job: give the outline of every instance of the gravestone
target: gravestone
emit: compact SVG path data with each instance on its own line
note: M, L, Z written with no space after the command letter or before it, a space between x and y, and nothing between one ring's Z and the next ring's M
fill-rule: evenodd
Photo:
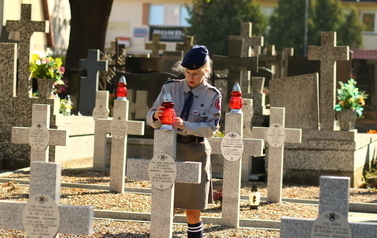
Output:
M31 127L12 127L12 143L19 144L30 144L31 150L30 161L41 161L48 162L49 145L53 145L66 146L67 138L67 132L64 130L50 129L50 105L34 104L32 112L32 123Z
M225 136L223 138L217 137L210 138L208 139L212 148L212 154L222 154L225 158L223 168L224 169L223 176L223 188L222 211L222 219L221 224L233 227L239 227L240 192L241 170L242 158L250 156L258 156L263 154L263 140L243 138L243 113L226 113L225 118L225 128L224 132Z
M175 162L176 154L176 130L155 130L153 156L152 160L144 159L128 159L127 164L127 177L131 179L140 180L151 180L153 186L152 189L151 214L150 237L163 237L172 238L172 227L174 208L174 195L175 183L190 183L199 184L201 181L201 163L188 161L187 162L179 161Z
M159 56L159 51L162 50L166 50L166 44L160 44L160 34L157 33L153 33L152 38L152 43L146 43L145 45L145 49L150 50L152 50L151 57L154 58L158 58Z
M186 54L191 48L193 46L194 38L193 36L185 36L184 38L184 42L182 43L177 43L176 46L176 51L183 51L183 54Z
M177 62L182 60L184 56L184 52L182 51L163 51L162 60L162 66L161 70L162 72L175 73L172 68Z
M365 222L348 222L349 200L349 195L350 179L347 177L322 176L320 179L320 198L319 203L318 218L316 219L285 217L281 217L280 238L289 238L296 237L305 238L328 237L351 238L364 238L375 237L377 233L377 223Z
M144 134L144 122L136 121L128 121L128 100L124 98L124 99L117 98L114 102L113 115L113 119L102 119L100 118L96 119L96 134L102 141L103 136L102 134L111 133L112 136L111 141L111 149L110 172L110 190L115 192L122 193L124 192L125 183L124 179L125 177L127 146L127 134L142 135ZM100 170L105 170L105 165L103 159L100 157L95 157L101 161L93 161L93 166L96 165ZM100 154L105 145L100 145L98 141L96 144L101 150L100 152L95 152L95 154Z
M266 101L265 103L266 96L264 92L264 86L265 78L261 77L253 77L251 78L252 84L251 92L249 95L245 95L244 97L253 99L253 106L254 114L252 120L252 125L255 126L263 126L265 121L265 118L268 113L266 107Z
M301 129L295 129L285 128L285 108L272 107L270 110L270 126L267 128L257 127L253 127L252 132L254 138L263 139L268 142L268 146L267 159L268 163L267 184L267 201L270 202L280 203L282 198L283 170L284 148L284 143L301 143Z
M29 80L30 74L27 69L28 69L30 57L30 39L34 32L43 32L48 33L49 29L49 25L48 21L32 21L31 18L32 4L21 4L21 20L6 20L6 30L9 32L20 32L19 50L19 54L18 63L19 64L18 71L18 80L17 95L21 97L29 97L31 90L31 85Z
M289 61L290 57L294 56L294 48L286 47L285 47L282 52L281 55L281 61L280 74L280 78L287 77L288 75L288 71Z
M244 22L242 23L241 24L241 31L240 36L235 36L231 35L230 34L229 39L242 39L244 43L242 51L242 57L248 57L252 55L260 55L261 53L261 48L264 44L264 37L262 36L252 36L252 23L250 22ZM243 88L242 91L244 91Z
M290 128L301 128L305 130L319 130L319 113L318 109L319 105L319 101L318 84L319 84L318 73L310 74L274 79L270 83L270 103L271 107L282 107L286 108L286 126Z
M60 193L61 163L49 163L37 161L31 163L30 170L30 189L29 202L0 201L0 228L5 229L32 231L36 233L32 237L55 237L55 234L48 229L55 228L55 232L61 233L89 235L93 234L93 218L94 214L93 207L76 206L66 205L59 205L60 199ZM40 206L40 202L45 202L51 198L54 200L44 206ZM48 218L48 222L41 221L41 217ZM51 209L57 206L58 211ZM32 200L38 198L38 201ZM27 218L24 221L23 217Z
M335 74L337 61L342 60L349 60L349 46L336 46L336 32L321 32L321 46L308 46L308 60L319 60L320 62L319 98L320 98L319 104L320 126L320 130L325 130L334 131L335 114L334 109L336 97L336 79Z
M279 56L275 49L275 45L267 45L264 50L265 52L259 56L260 65L263 67L265 67L271 70L272 74L272 78L279 78L280 76L280 65L281 61ZM266 81L266 85L268 88L269 83L270 82Z
M108 61L100 61L100 50L90 49L88 52L88 57L86 60L80 59L79 64L79 68L87 71L86 77L81 77L80 85L79 104L79 113L82 115L91 116L93 110L95 106L95 101L96 93L98 90L99 71L107 71L108 67Z

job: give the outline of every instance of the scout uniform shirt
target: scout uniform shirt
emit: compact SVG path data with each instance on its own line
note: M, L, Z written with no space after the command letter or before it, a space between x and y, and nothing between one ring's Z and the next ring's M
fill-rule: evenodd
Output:
M147 115L147 123L151 126L156 129L160 128L161 124L161 120L153 121L153 115L156 109L161 106L164 93L168 92L171 94L174 104L174 108L177 117L180 117L186 99L190 90L191 90L194 96L193 103L191 107L188 119L184 123L184 129L178 131L179 134L188 135L192 135L200 137L212 137L214 132L219 129L219 125L221 104L221 94L218 89L208 83L204 80L200 85L195 88L191 89L188 85L185 79L177 79L166 82L163 86L160 93L153 106L149 111Z

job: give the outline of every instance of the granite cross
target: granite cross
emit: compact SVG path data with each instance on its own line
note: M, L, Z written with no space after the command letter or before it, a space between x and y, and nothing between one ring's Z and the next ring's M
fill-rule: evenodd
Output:
M320 130L334 131L334 127L335 115L334 109L336 97L336 62L340 60L349 60L349 46L336 46L336 32L321 32L321 46L309 46L308 51L308 60L320 60L319 98L320 98L319 104L320 126Z
M191 48L193 46L194 38L193 36L185 36L184 38L184 42L182 43L177 43L176 46L176 51L183 51L184 53L184 54L188 52Z
M17 58L13 56L17 55L17 44L13 43L2 43L0 46L0 61L2 65L2 70L0 70L0 82L2 94L1 92L0 96L0 100L8 101L12 98L16 96L16 66ZM0 115L0 119L3 116L8 116L6 115Z
M87 115L85 116L91 115L93 110L95 106L95 102L96 92L98 91L99 71L107 71L108 67L108 61L100 61L100 50L90 49L88 52L88 57L86 60L80 59L79 63L79 67L82 69L87 70L87 77L81 77L80 85L79 104L79 111L81 115Z
M51 197L58 208L58 213L60 216L60 221L56 231L60 233L90 235L93 233L93 218L94 214L93 207L76 206L66 205L60 205L60 193L61 167L61 163L48 163L39 161L31 162L30 171L30 191L29 200L39 195L44 195L44 197ZM27 229L25 226L25 218L28 213L31 214L26 208L29 203L13 201L0 201L0 228L6 229L21 230ZM33 221L38 225L36 231L45 230L44 234L48 233L49 237L55 237L56 232L50 233L51 231L47 228L54 228L54 219L57 223L59 219L51 214L51 210L45 207L47 215L42 213L43 209L34 212L33 216L28 218L28 222ZM40 217L42 217L46 215L49 222L41 221ZM39 237L35 235L31 237Z
M145 49L152 50L152 52L151 56L154 58L160 57L159 56L159 50L165 50L166 48L166 44L160 44L160 34L156 33L153 33L152 38L152 43L146 43L145 45Z
M146 159L128 159L127 166L127 177L131 179L140 180L151 180L152 184L151 218L150 237L155 238L163 237L172 238L172 227L174 212L174 199L175 183L192 183L197 184L201 182L201 162L179 161L175 161L176 155L176 130L155 130L153 156L152 160ZM152 175L152 170L158 170L158 174ZM152 166L154 165L162 165L160 166ZM158 180L164 178L164 180Z
M302 129L293 129L285 128L285 108L281 107L272 107L270 111L270 125L268 128L258 127L253 127L252 132L254 138L258 138L263 139L268 142L268 151L267 156L268 160L267 185L267 202L273 202L280 203L282 198L283 169L284 147L284 143L301 143L301 139Z
M259 55L261 52L261 48L264 44L264 37L262 36L252 36L252 23L250 22L245 22L241 23L241 32L240 36L237 36L231 35L227 38L232 39L240 39L244 40L244 43L242 51L242 57L248 57L252 55L251 51L253 50L254 51L254 55Z
M31 12L32 4L21 4L21 20L6 20L6 30L9 32L20 32L19 53L18 80L17 94L19 97L28 98L31 91L31 84L29 79L30 73L27 69L29 64L30 56L30 39L34 32L43 32L47 33L49 30L49 26L48 21L31 21Z
M286 77L288 76L288 72L289 58L290 57L294 56L294 48L289 47L285 47L282 52L281 55L281 63L280 74L280 78Z
M11 141L15 144L28 144L31 146L31 150L30 161L41 161L48 162L49 145L66 146L67 140L67 130L49 129L50 125L50 105L40 104L34 104L32 111L32 123L31 127L12 127L12 137Z
M111 142L111 150L110 173L110 190L115 192L122 193L124 192L125 182L126 157L127 155L127 135L144 135L144 122L140 121L128 121L128 113L129 101L124 98L125 100L118 99L114 101L113 115L113 119L96 119L95 132L96 130L95 141L99 135L100 141L103 137L101 134L111 133L112 137ZM105 165L102 157L102 161L97 161L93 164L100 164ZM95 146L102 147L106 145L99 145L97 141ZM100 155L97 159L101 159ZM94 153L100 153L99 151Z
M222 211L222 224L234 227L239 227L240 192L241 172L241 165L242 161L241 157L258 156L263 154L263 140L259 139L253 139L243 138L243 113L226 113L225 118L225 131L224 129L225 138L215 137L208 139L212 148L212 154L223 154L225 158L223 167L224 167Z
M281 217L280 238L287 238L298 237L302 238L321 237L360 238L375 237L377 233L377 223L373 222L348 222L349 200L350 177L321 176L320 181L320 196L319 203L318 218L314 219L290 217Z

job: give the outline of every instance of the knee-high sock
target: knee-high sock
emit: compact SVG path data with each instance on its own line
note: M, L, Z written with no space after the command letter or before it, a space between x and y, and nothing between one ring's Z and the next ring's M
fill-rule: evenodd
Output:
M200 221L199 223L193 224L188 224L188 238L202 238L203 232L203 223Z

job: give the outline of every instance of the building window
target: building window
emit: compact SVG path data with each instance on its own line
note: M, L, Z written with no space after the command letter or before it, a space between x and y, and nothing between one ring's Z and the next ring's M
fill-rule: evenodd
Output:
M168 4L160 4L162 5L154 4L150 4L149 7L149 19L148 21L149 25L160 26L189 26L189 24L186 20L189 16L188 12L185 6L180 5Z
M362 21L365 26L364 32L373 33L377 33L376 24L376 12L362 12L361 16L362 20Z

